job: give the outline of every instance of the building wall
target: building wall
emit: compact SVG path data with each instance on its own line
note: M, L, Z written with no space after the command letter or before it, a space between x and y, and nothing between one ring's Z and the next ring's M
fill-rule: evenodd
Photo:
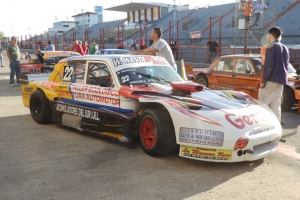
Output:
M98 23L98 18L97 14L95 14L87 13L87 14L76 16L74 18L76 26L76 28L86 28Z
M52 33L54 34L56 32L61 33L65 31L67 31L73 28L75 27L73 26L75 26L73 21L60 21L62 22L57 22L53 23L53 27L52 28L48 28L48 31L51 35Z

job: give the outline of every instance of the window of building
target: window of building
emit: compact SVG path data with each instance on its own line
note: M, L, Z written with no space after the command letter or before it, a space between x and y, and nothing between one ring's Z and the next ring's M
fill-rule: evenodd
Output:
M69 27L69 25L63 25L63 27Z

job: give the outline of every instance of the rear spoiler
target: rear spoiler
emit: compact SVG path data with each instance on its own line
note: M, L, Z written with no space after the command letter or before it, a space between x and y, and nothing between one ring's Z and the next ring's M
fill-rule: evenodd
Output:
M47 81L51 74L52 73L43 73L39 74L19 74L19 82L24 85L26 85L30 83L31 82Z

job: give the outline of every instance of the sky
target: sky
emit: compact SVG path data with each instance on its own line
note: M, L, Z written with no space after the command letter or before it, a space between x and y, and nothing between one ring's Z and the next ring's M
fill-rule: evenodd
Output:
M1 21L0 26L0 31L4 32L5 36L9 37L13 35L18 36L23 35L23 39L27 35L40 34L52 27L55 20L60 21L66 20L73 21L74 19L72 16L82 12L81 8L85 12L89 11L94 12L94 5L103 6L104 9L119 5L130 3L132 1L124 0L86 0L82 1L76 0L49 0L45 1L41 0L3 0L1 8L0 17ZM209 4L211 6L219 4L223 4L231 2L236 2L236 0L176 0L176 4L181 5L189 4L191 9L197 6L202 7ZM123 19L127 17L126 13L109 11L104 10L103 15L104 21L112 21L118 19ZM174 0L133 0L132 2L140 3L151 2L157 2L169 4L174 4Z

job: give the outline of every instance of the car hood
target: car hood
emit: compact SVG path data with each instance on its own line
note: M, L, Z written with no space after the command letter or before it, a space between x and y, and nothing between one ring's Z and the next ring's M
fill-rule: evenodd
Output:
M178 90L173 89L170 84L162 84L150 83L152 84L144 85L122 86L119 91L119 95L129 98L153 98L157 99L164 98L170 98L170 100L184 102L202 107L208 109L220 110L221 109L239 109L243 108L248 107L252 104L258 104L259 102L255 100L251 97L247 95L240 92L234 91L216 91L205 88L201 91L190 92Z

